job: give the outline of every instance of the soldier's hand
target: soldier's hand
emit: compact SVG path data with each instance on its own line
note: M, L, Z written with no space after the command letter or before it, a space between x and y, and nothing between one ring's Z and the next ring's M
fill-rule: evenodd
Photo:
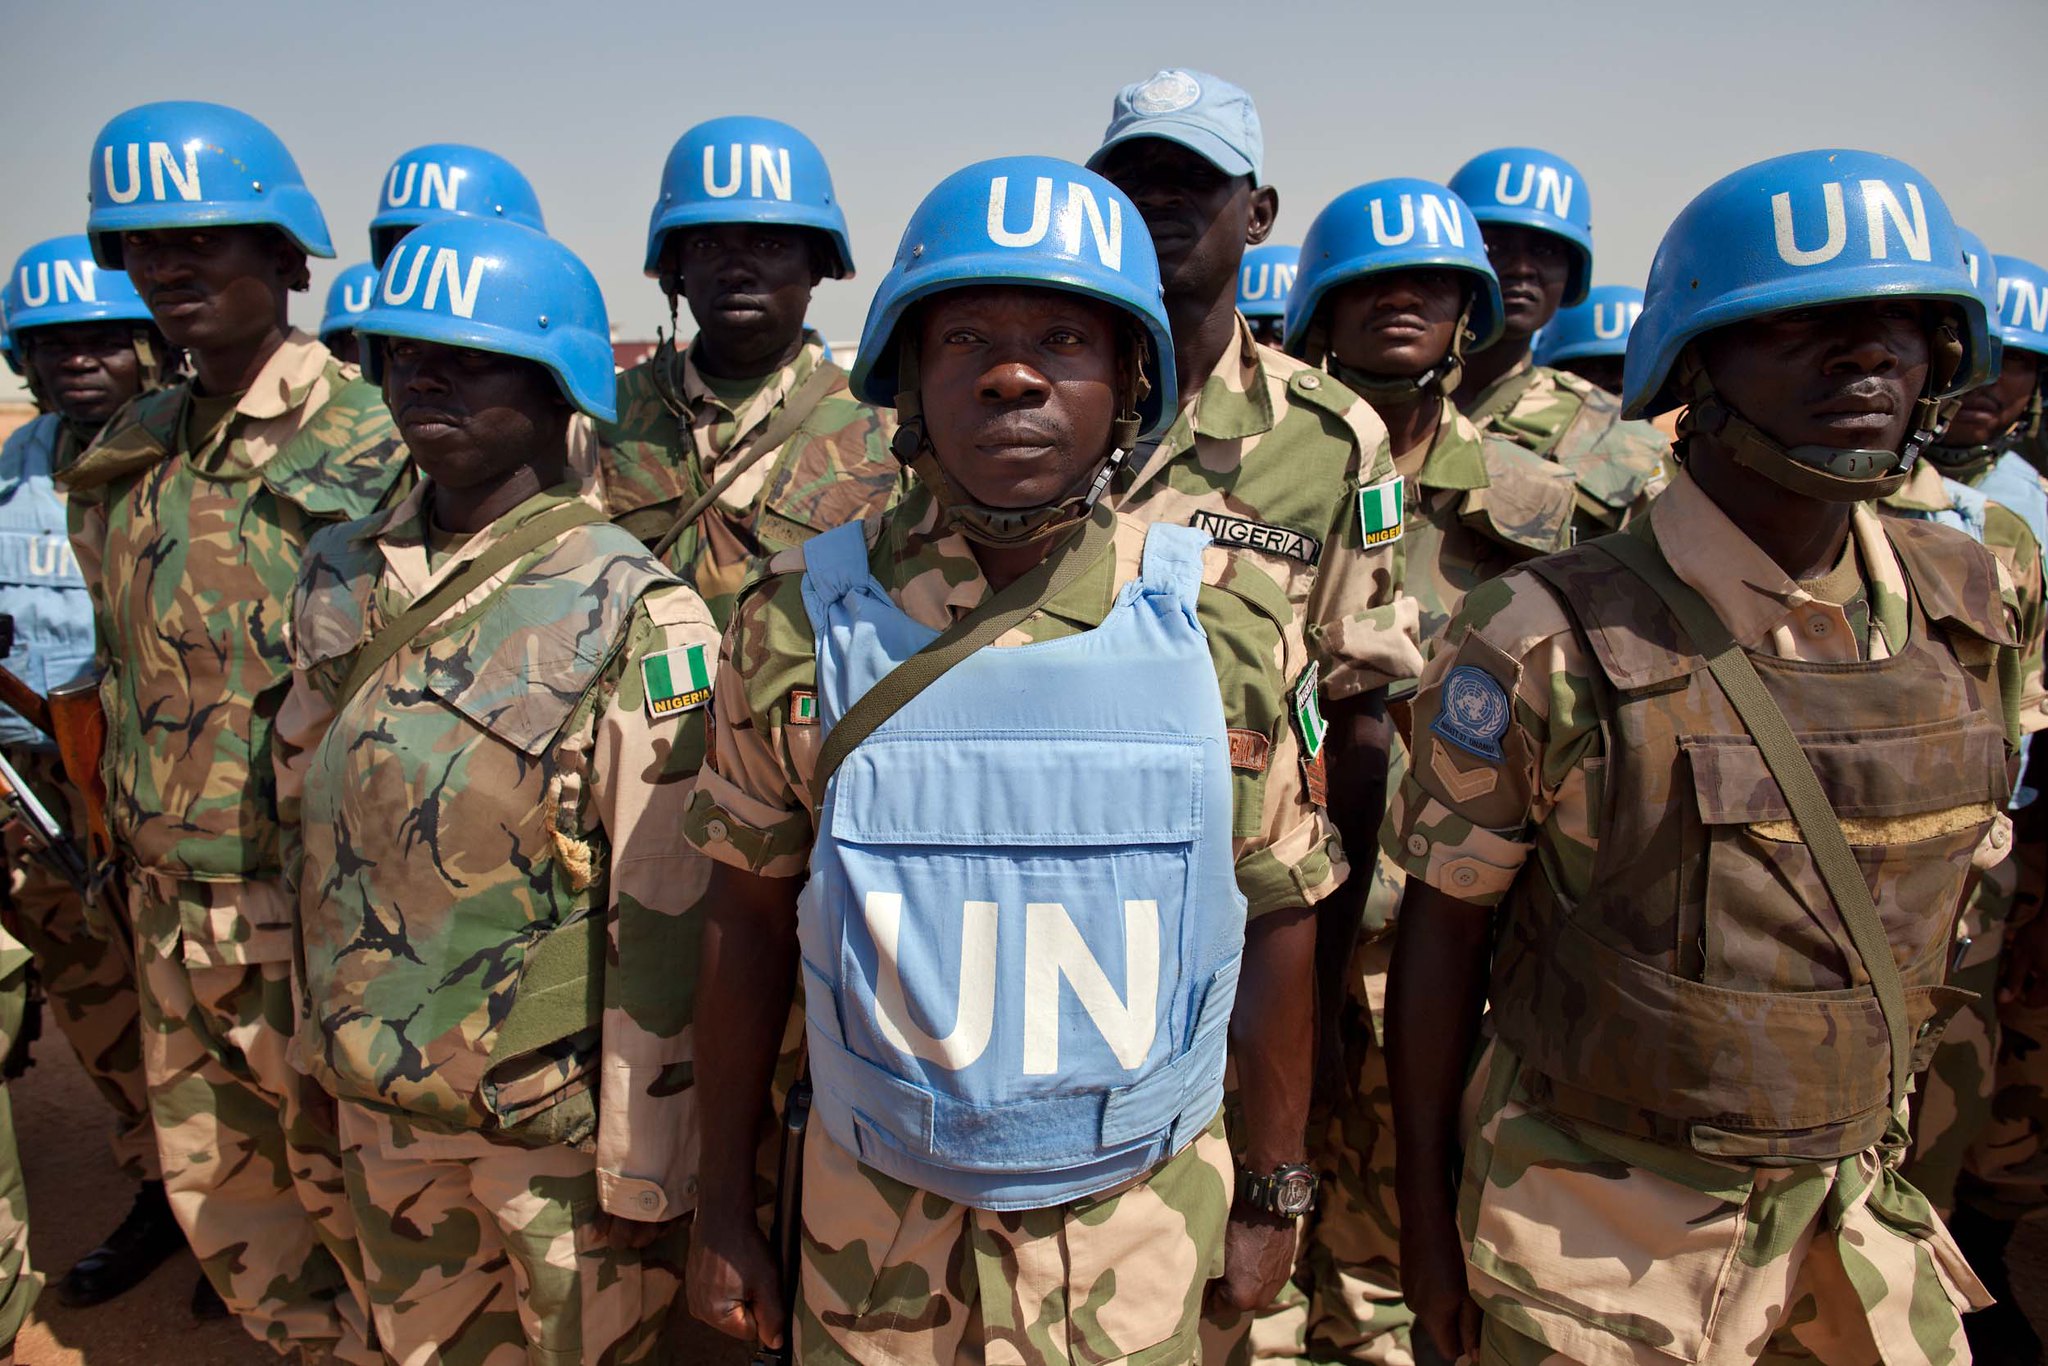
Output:
M1297 1221L1255 1212L1233 1212L1226 1229L1224 1275L1210 1286L1210 1294L1224 1307L1241 1312L1257 1311L1272 1302L1291 1273L1295 1259L1298 1229Z
M1419 1327L1426 1331L1440 1356L1448 1361L1477 1356L1479 1347L1480 1310L1469 1292L1463 1248L1450 1217L1412 1218L1404 1211L1401 1232L1401 1279L1404 1295Z
M645 1221L616 1215L606 1211L599 1211L597 1218L597 1228L609 1248L621 1252L631 1252L643 1250L661 1239L674 1230L680 1220Z
M2001 963L1998 999L2001 1004L2019 1002L2030 1008L2038 1009L2048 1005L2048 911L2044 911L2016 932L2005 947Z
M783 1345L787 1315L778 1273L768 1242L751 1217L727 1219L707 1218L701 1213L693 1235L687 1267L687 1300L693 1316L727 1335L773 1349Z

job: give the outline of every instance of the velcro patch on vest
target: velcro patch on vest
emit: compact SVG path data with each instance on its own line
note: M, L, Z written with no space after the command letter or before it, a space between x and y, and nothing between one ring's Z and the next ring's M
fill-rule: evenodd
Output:
M1197 511L1190 516L1189 526L1206 532L1216 543L1229 547L1259 550L1311 564L1319 562L1323 546L1319 538L1285 527L1208 511Z
M1504 758L1500 742L1510 724L1511 708L1507 691L1494 677L1471 665L1460 665L1449 672L1441 687L1439 710L1430 727L1433 734L1477 757L1497 762Z
M1265 734L1256 730L1243 728L1228 728L1227 733L1231 768L1256 774L1265 772L1269 764L1270 740Z
M712 663L708 655L709 646L699 644L673 648L650 655L642 660L641 667L648 714L657 719L676 715L705 706L712 698Z
M817 704L814 692L803 689L792 689L788 695L787 704L787 724L794 726L808 726L817 724Z
M1404 477L1398 476L1379 484L1360 488L1358 497L1360 521L1364 544L1368 547L1392 543L1402 536L1404 528Z

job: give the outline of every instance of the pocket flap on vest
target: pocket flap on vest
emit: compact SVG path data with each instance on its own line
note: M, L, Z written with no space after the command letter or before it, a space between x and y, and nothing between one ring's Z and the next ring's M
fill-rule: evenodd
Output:
M2003 800L2003 741L1989 721L1930 735L1908 731L1833 740L1803 740L1802 745L1839 817L1868 819L1929 813ZM1759 748L1749 737L1707 736L1686 738L1681 743L1691 765L1700 817L1708 825L1747 824L1792 819L1789 807Z
M1187 843L1195 839L1202 818L1204 747L1208 740L1170 735L927 732L893 735L883 731L853 749L836 775L831 834L854 843L995 846L1102 846Z

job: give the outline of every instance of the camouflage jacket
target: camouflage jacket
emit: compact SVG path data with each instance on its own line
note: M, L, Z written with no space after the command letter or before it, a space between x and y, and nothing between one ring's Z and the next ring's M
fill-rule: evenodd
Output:
M679 538L664 560L696 588L722 625L753 561L794 545L817 533L884 509L900 495L904 473L889 448L895 425L893 412L874 409L852 397L842 373L779 452L761 458L722 493L716 505ZM734 413L721 401L695 368L693 351L664 346L618 379L618 421L598 426L597 476L605 507L614 520L651 547L669 532L679 514L716 482L725 467L749 453L751 436L766 426L786 398L821 365L832 366L816 333L808 332L798 356Z
M186 449L187 384L146 395L125 408L59 482L68 489L74 548L93 593L108 736L104 764L112 829L126 859L158 875L218 883L275 878L281 866L271 749L273 716L289 684L285 607L307 543L320 526L366 515L386 503L409 477L409 462L378 392L313 339L295 331L270 359L223 426L198 450ZM288 955L288 929L271 910L246 916L218 907L182 926L189 954L227 963L276 961Z
M1616 396L1570 372L1535 365L1526 359L1476 397L1464 412L1480 430L1505 437L1565 467L1578 481L1577 535L1580 540L1615 530L1640 513L1669 480L1670 440L1650 423L1622 419Z
M1399 611L1393 547L1401 535L1400 502L1368 529L1361 517L1382 506L1395 478L1383 424L1368 404L1325 373L1257 343L1240 316L1235 346L1183 407L1175 423L1155 447L1142 447L1111 487L1115 507L1144 522L1165 521L1198 526L1271 574L1294 610L1290 626L1309 658L1316 660L1325 696L1346 699L1418 674L1421 664L1411 611Z
M602 1163L660 1197L681 1190L690 1175L676 1164L688 1120L667 1097L664 1023L676 1012L675 933L706 865L671 837L701 755L716 633L700 600L616 526L578 526L498 573L386 660L352 698L340 694L362 646L417 600L522 524L572 495L569 485L528 500L447 555L431 555L429 484L388 513L321 533L309 550L292 611L293 691L279 720L280 785L299 820L305 854L296 875L304 1000L293 1060L335 1095L437 1127L501 1129L527 1141L585 1142L606 1119ZM633 1165L663 1155L671 1170Z

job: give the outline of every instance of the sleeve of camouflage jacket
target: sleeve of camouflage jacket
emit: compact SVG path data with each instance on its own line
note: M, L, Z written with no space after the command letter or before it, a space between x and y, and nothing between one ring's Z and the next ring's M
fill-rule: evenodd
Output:
M593 762L596 809L611 842L611 923L606 972L596 1163L601 1204L611 1214L646 1221L670 1220L694 1207L697 1129L691 1112L692 1022L703 896L711 865L677 836L706 746L707 705L657 718L653 714L641 665L664 651L715 650L719 633L700 597L677 584L649 592L634 614L619 684L599 720Z

